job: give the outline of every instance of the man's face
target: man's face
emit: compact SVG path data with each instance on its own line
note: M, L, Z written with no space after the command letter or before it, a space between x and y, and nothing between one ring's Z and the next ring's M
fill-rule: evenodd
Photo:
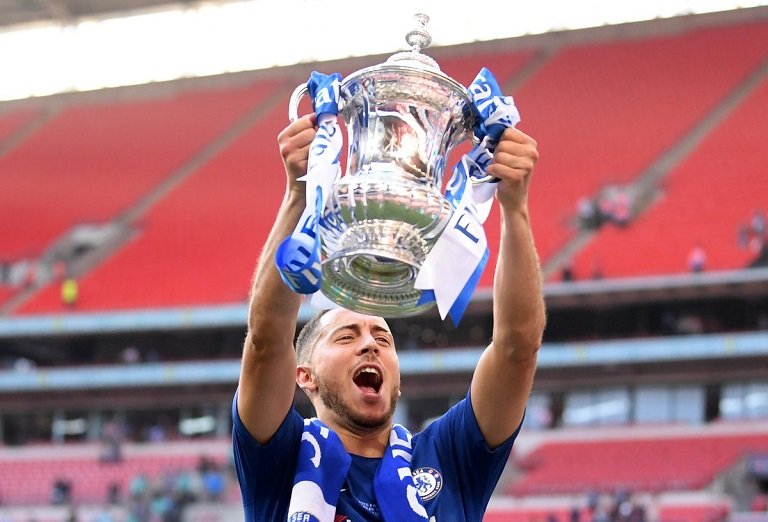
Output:
M387 324L382 318L360 314L342 309L336 309L325 314L321 319L319 333L310 357L310 362L317 386L318 397L336 421L353 429L371 430L390 425L400 388L399 364L392 335Z

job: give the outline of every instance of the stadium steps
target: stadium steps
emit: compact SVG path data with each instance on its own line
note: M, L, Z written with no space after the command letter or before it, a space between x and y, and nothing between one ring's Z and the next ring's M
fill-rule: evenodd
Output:
M33 109L25 110L18 110L0 117L0 157L6 154L42 127L56 115L58 109L50 107L49 108L37 110Z
M629 190L634 196L631 213L632 220L650 208L656 200L665 177L690 155L703 141L716 128L752 94L753 94L768 77L768 57L765 61L731 91L726 97L707 114L684 136L672 147L662 154L631 183ZM571 263L574 257L599 234L599 230L581 230L543 265L543 275L547 280Z

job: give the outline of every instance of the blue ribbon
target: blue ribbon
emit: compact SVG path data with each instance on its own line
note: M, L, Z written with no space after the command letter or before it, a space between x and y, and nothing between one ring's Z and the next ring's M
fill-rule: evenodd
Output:
M497 143L505 129L514 126L520 119L511 97L505 97L495 77L487 68L483 67L467 90L472 100L477 122L474 129L475 136L481 141L487 137L493 146ZM489 147L490 152L494 151L493 147Z
M321 115L325 114L338 115L339 90L342 79L340 72L327 75L314 71L312 71L307 85L313 105L313 108L319 120Z
M316 195L316 209L314 213L307 215L303 215L299 225L292 235L285 239L279 246L275 254L275 261L283 281L294 291L301 294L312 294L321 288L321 268L320 253L321 241L318 226L321 215L322 190L317 186Z
M488 248L486 248L484 254L456 300L449 310L448 314L452 321L455 327L458 325L467 307L483 273L489 259L490 253Z
M307 182L307 206L292 234L280 244L275 254L275 262L283 281L294 291L301 294L314 294L322 287L321 256L321 241L320 228L323 224L323 213L326 196L323 187L329 185L338 169L341 147L337 145L336 134L340 132L335 119L338 112L339 90L342 76L338 73L327 75L312 71L307 85L318 120L318 129L310 148L308 174L300 179ZM314 200L311 192L315 187Z
M465 193L473 188L467 186L472 178L482 178L486 176L486 169L492 162L494 150L504 130L517 124L519 120L519 114L511 97L504 97L497 81L488 68L482 68L468 89L476 122L473 132L479 142L469 153L464 155L455 167L446 189L446 198L456 213L466 209L466 215L478 224L481 231L486 214L481 217L477 214L474 200ZM470 301L489 259L489 251L486 247L476 266L447 312L454 324L458 325ZM435 289L422 289L418 304L425 304L437 300ZM454 230L446 230L443 234L451 234Z

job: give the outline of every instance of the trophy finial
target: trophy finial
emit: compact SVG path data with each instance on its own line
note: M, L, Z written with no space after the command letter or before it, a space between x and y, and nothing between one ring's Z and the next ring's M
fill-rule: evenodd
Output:
M419 52L430 45L432 39L427 29L427 25L429 21L429 16L423 13L417 13L414 17L417 24L415 28L408 32L406 36L406 41L413 52Z
M429 20L429 16L423 13L419 13L413 16L418 25L406 34L406 41L410 47L409 51L398 53L390 57L387 62L394 62L403 64L414 65L419 67L440 70L438 64L430 57L421 53L421 50L429 46L432 40L431 36L427 29L427 24Z

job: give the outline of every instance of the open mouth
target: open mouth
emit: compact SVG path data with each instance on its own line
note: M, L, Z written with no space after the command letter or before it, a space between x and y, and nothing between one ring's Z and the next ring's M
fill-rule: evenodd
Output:
M373 393L378 394L382 384L382 378L378 369L374 367L361 367L356 373L353 378L353 382L363 391L367 393Z

